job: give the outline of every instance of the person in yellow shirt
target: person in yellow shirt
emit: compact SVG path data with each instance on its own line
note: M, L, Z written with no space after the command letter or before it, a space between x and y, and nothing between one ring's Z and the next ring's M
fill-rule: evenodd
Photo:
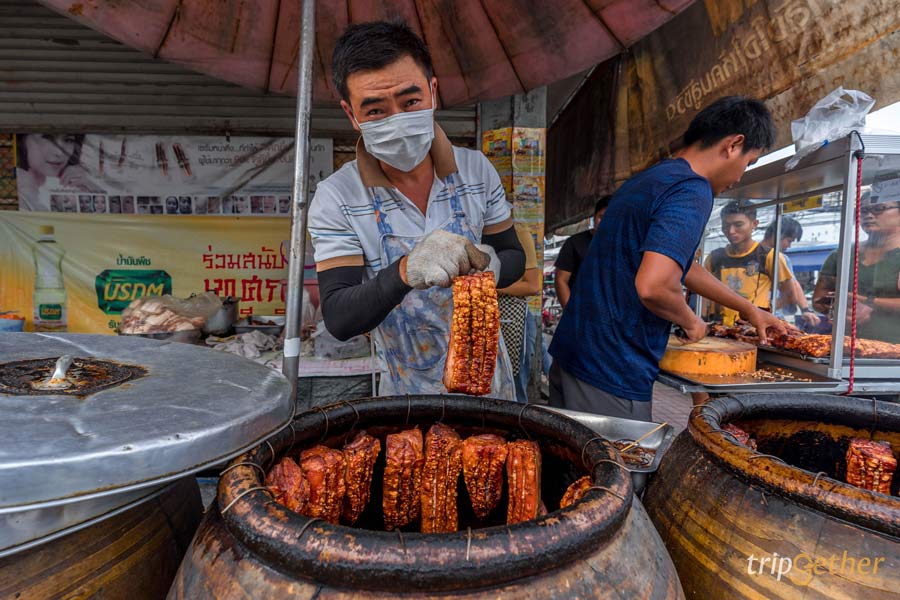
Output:
M531 356L534 350L533 338L537 335L537 327L531 327L533 319L528 310L528 297L539 294L542 288L542 274L538 265L534 239L524 223L514 222L515 232L525 253L525 272L519 280L507 287L498 290L498 300L501 318L501 328L513 370L516 393L516 401L524 404L528 403L526 390L531 362Z
M741 206L736 200L726 205L721 212L722 230L729 243L726 247L714 250L707 258L704 265L708 271L734 291L762 309L771 311L771 296L774 260L774 251L753 240L753 233L759 225L755 209L751 206ZM739 317L737 311L717 304L710 304L706 317L731 326ZM793 276L783 256L779 256L779 289L781 294L793 294Z

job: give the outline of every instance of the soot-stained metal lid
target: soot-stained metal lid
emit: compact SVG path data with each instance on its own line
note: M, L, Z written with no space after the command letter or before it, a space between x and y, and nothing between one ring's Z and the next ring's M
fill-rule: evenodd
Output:
M292 414L289 383L279 372L231 354L182 343L97 335L8 333L0 335L0 513L68 503L160 484L227 459L258 443L288 423ZM58 357L72 356L64 384L50 383Z

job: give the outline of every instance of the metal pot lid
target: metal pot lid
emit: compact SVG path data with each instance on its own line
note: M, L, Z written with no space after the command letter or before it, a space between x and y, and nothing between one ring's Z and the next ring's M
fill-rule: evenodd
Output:
M281 374L269 368L231 354L182 343L99 335L7 333L0 335L0 514L73 502L123 492L170 481L228 459L257 444L289 422L292 414L289 383ZM63 387L35 391L54 374L57 357L73 356ZM22 389L34 382L29 393Z

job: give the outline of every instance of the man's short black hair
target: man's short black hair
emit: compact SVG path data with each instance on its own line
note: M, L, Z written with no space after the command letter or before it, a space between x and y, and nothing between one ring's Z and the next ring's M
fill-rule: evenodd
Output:
M612 196L610 195L604 195L598 199L595 205L593 214L595 215L599 212L603 211L607 208L611 200Z
M738 214L746 216L751 221L756 220L757 216L757 212L755 207L751 205L742 205L737 201L731 201L722 208L721 213L721 218L724 222L725 217L731 215L736 215Z
M349 93L346 81L350 75L356 72L378 70L397 61L406 56L411 57L424 71L426 77L430 82L433 72L432 59L425 43L408 25L401 21L379 21L350 25L335 44L332 60L332 76L334 84L343 99L349 102Z
M791 217L782 217L781 228L781 239L788 238L794 241L798 241L802 238L803 232L802 225L795 219ZM764 238L774 240L776 232L776 224L774 221L767 226L765 231Z
M744 135L743 152L768 149L775 143L776 131L771 113L761 101L751 98L739 96L728 96L717 100L700 111L691 122L683 138L684 147L699 143L701 148L708 148L728 136L740 134Z

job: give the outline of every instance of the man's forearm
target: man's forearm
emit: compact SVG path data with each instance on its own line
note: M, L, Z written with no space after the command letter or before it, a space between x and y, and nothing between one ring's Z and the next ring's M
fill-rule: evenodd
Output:
M681 281L682 267L668 255L646 250L634 280L635 290L644 307L659 317L679 325L687 332L698 333L700 320L689 307L683 295Z
M793 284L792 286L793 290L794 302L801 310L809 309L809 305L801 285L796 279L792 279Z
M555 287L560 305L564 308L569 301L570 293L570 289L567 283L557 280L555 283Z
M318 276L323 318L328 331L339 340L346 340L371 330L378 326L401 301L411 289L401 278L399 261L380 271L375 278L363 281L365 274L365 267L340 267L320 272Z
M684 280L685 286L690 290L716 303L738 311L745 316L757 309L753 304L729 288L699 264L693 263Z
M873 299L873 308L888 312L900 313L900 298L891 298L877 297Z
M835 286L835 278L824 275L820 275L813 293L813 308L818 311L824 314L828 314L830 310L833 297L833 293Z
M776 308L783 309L784 307L799 303L798 296L794 284L796 283L794 279L790 279L779 284L778 288L779 292L776 301Z
M667 289L658 291L652 295L641 297L641 301L646 308L658 316L684 328L688 329L698 318L686 303L680 290L671 290Z
M540 282L540 271L536 268L527 269L521 279L506 288L499 289L497 291L510 296L519 297L525 297L535 295L539 293L541 289Z
M557 267L555 273L554 287L557 293L557 297L560 303L561 307L565 308L571 296L571 292L572 272L561 268Z

